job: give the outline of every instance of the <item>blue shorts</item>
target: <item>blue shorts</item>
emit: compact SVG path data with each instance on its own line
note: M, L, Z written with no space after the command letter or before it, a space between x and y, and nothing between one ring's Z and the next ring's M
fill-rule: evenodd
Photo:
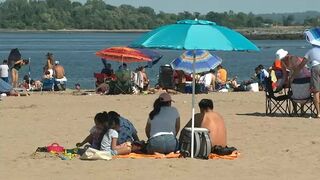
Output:
M162 135L150 138L148 141L147 150L148 154L152 154L156 152L158 153L167 154L171 152L175 152L178 148L178 142L175 136L166 134L167 135Z
M7 77L1 77L2 80L8 83L9 83L9 78Z

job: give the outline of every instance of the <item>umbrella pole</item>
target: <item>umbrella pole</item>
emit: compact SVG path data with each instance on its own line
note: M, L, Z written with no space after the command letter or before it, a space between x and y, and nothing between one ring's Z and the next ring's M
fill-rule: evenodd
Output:
M194 158L194 118L195 112L194 108L195 100L195 64L196 54L194 49L193 54L193 62L192 66L193 70L192 87L192 122L191 135L192 133L191 138L191 158Z
M27 59L29 60L29 69L28 76L29 84L28 82L29 88L30 91L31 87L31 58Z

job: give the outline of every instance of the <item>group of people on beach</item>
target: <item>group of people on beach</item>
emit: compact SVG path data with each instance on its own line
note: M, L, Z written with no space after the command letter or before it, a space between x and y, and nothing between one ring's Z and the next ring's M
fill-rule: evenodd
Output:
M9 77L10 73L9 73L11 70L11 85L12 89L21 88L28 90L34 90L32 91L41 90L42 88L43 82L46 80L53 79L53 78L57 81L66 81L64 66L60 65L59 61L55 61L52 53L47 53L46 57L47 57L45 64L43 68L43 75L42 80L32 80L29 74L27 74L23 77L23 81L19 84L19 70L23 67L29 64L29 60L21 58L21 54L20 56L17 56L21 53L16 49L12 49L8 59L12 59L9 61L5 58L0 66L0 78L5 82L9 84ZM65 87L60 89L64 91ZM14 91L9 91L12 92Z
M304 57L300 57L295 55L289 54L289 52L283 49L277 50L275 54L276 55L276 59L274 63L270 69L270 79L272 83L272 90L275 91L286 90L290 87L293 94L291 96L295 95L294 90L299 93L301 93L297 95L302 98L308 98L312 93L313 101L314 105L317 112L316 118L320 118L320 38L320 28L313 28L304 32L307 41L312 45L311 49L307 51ZM306 97L302 96L306 93ZM303 89L307 92L302 92ZM306 85L307 88L302 87ZM309 67L306 65L309 63Z
M98 150L111 152L112 155L119 155L128 154L131 152L141 152L150 154L159 153L167 154L169 153L179 151L179 142L177 136L180 130L180 115L178 109L172 106L173 101L170 95L164 92L160 94L153 104L153 109L149 114L145 129L146 137L148 138L147 143L139 139L137 131L131 122L114 111L97 113L94 119L95 125L91 128L90 133L83 141L76 144L78 148L88 143L90 147ZM223 117L217 112L213 110L213 101L210 99L202 99L199 103L200 113L195 115L195 127L201 127L209 129L212 148L218 146L222 148L227 148L227 133ZM191 127L191 120L184 126L187 127Z
M133 71L131 71L128 67L126 63L122 63L116 71L114 71L110 63L106 63L106 59L101 59L103 63L104 66L100 74L95 73L96 80L95 85L96 83L96 89L95 91L100 94L111 94L126 93L130 94L133 93L137 94L138 93L147 92L149 89L150 81L143 65L138 67Z
M199 87L198 89L197 87L197 93L206 93L211 92L222 91L227 89L228 81L228 73L226 69L221 65L217 65L217 73L213 68L209 71L197 74L194 78L195 78L195 81ZM187 74L181 70L175 70L174 73L174 80L175 86L177 91L184 93L190 93L192 88L187 85L187 82L191 82L193 78L191 74Z

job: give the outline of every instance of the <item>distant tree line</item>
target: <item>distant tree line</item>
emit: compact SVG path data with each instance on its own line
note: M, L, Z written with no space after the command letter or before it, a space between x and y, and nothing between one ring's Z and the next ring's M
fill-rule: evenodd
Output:
M227 26L231 28L252 27L261 27L279 23L268 19L264 19L251 13L247 14L243 13L235 13L232 11L221 13L211 11L206 14L201 14L197 12L191 13L186 11L177 14L160 12L156 13L151 7L142 7L136 8L130 5L122 5L118 7L107 4L102 0L89 0L85 3L73 2L69 0L7 0L0 3L0 28L5 29L33 29L37 30L58 29L105 29L109 30L122 29L152 29L161 25L172 23L184 19L204 19L216 22L217 24ZM320 25L320 17L306 19L303 24L313 26ZM293 16L283 17L282 25L295 25Z

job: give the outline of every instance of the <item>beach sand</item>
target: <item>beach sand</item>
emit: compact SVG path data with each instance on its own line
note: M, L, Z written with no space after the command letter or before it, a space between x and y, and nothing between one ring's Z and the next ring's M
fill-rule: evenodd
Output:
M141 139L146 139L144 129L148 114L152 108L152 103L158 95L132 95L104 96L98 95L76 96L66 93L34 93L27 97L5 97L0 103L0 135L1 139L0 150L0 179L118 179L203 179L236 179L240 180L255 179L263 180L278 179L307 179L314 180L320 178L320 157L318 153L320 146L320 119L315 119L291 117L264 117L265 107L265 98L263 93L247 93L216 93L196 96L196 103L203 98L210 98L214 100L215 109L223 115L226 122L228 134L228 145L237 147L241 153L240 157L235 160L163 159L117 159L109 161L83 161L78 159L65 161L55 158L36 158L30 155L40 146L45 146L57 142L68 148L73 148L75 144L84 138L93 124L93 118L97 112L114 110L132 121L136 128ZM182 128L191 116L191 95L182 94L172 96L175 101L174 106L179 109ZM196 106L196 112L200 111Z

